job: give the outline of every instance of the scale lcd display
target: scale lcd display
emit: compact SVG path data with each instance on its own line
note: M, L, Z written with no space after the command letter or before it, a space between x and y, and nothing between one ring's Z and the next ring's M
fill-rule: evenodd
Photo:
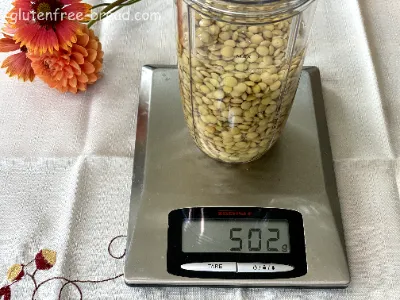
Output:
M290 253L289 225L287 220L265 220L243 219L230 220L222 219L194 219L189 220L184 220L182 226L182 251L188 253L193 252L202 253L206 252L221 253Z

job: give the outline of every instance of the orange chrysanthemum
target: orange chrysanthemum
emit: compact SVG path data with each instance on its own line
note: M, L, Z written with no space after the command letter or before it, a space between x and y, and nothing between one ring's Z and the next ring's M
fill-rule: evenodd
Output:
M41 53L57 51L61 48L67 50L70 46L77 41L77 36L81 34L80 26L80 22L89 20L88 14L90 13L91 7L89 4L81 3L81 0L15 0L13 3L13 9L7 14L6 19L9 27L15 30L14 39L19 43L35 53Z
M0 52L8 52L19 51L19 52L8 57L4 61L1 66L1 68L7 68L6 73L11 77L16 76L24 81L33 81L35 75L33 70L31 66L31 60L27 56L27 48L15 42L11 36L4 34L4 38L0 38Z
M56 51L52 54L48 53L41 55L30 54L28 55L32 62L32 67L36 75L41 79L47 83L50 87L55 88L62 92L68 91L74 93L87 90L87 84L92 84L97 81L102 67L103 55L101 44L98 39L94 34L93 30L89 29L86 25L81 25L82 36L78 36L76 43L72 44L72 47L67 50Z

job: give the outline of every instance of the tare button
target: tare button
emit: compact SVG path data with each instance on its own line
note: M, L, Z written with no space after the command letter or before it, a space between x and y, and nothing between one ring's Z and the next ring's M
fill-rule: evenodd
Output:
M237 266L237 272L240 273L258 273L256 272L264 273L268 273L287 272L291 271L294 269L292 266L279 264L275 264L255 263L238 263Z
M190 263L181 265L181 268L187 270L194 271L198 271L219 272L236 272L236 263L234 262L205 262L203 263Z

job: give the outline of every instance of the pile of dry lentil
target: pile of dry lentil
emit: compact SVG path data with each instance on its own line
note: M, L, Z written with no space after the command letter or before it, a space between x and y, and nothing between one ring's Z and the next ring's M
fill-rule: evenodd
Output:
M289 53L289 33L292 21L286 20L267 25L253 26L236 25L214 20L195 12L195 33L189 38L189 31L186 24L181 24L184 34L178 40L180 88L185 117L191 134L199 148L211 157L226 162L249 162L262 156L278 139L287 119L296 92L304 54L303 50L294 51L291 59Z

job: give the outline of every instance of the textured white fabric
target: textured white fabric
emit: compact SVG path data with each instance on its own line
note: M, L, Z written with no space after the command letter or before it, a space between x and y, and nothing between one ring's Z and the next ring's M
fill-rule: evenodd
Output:
M105 77L85 93L78 95L62 95L48 88L40 80L31 85L10 79L1 71L0 77L0 274L5 274L10 265L31 260L39 249L46 248L57 250L58 260L53 269L39 273L38 278L43 280L54 276L99 280L123 273L123 261L111 258L107 251L108 242L115 236L126 233L133 161L137 101L141 66L150 63L172 64L176 62L173 4L170 0L145 0L131 8L131 12L160 12L160 21L119 21L105 20L95 28L104 46L105 56ZM400 68L400 0L320 0L306 64L318 66L321 70L326 109L340 196L352 281L348 290L241 289L181 288L127 288L122 279L96 284L81 284L84 299L293 299L400 299L400 211L399 186L400 180L398 158L400 150L400 78L397 73ZM12 299L30 299L34 286L27 278L12 287ZM56 281L40 288L38 299L57 299L60 283ZM78 299L77 291L70 287L63 294L63 299ZM0 20L10 7L9 0L0 0ZM114 246L119 254L123 246L123 241L119 239ZM0 54L1 61L7 54Z

